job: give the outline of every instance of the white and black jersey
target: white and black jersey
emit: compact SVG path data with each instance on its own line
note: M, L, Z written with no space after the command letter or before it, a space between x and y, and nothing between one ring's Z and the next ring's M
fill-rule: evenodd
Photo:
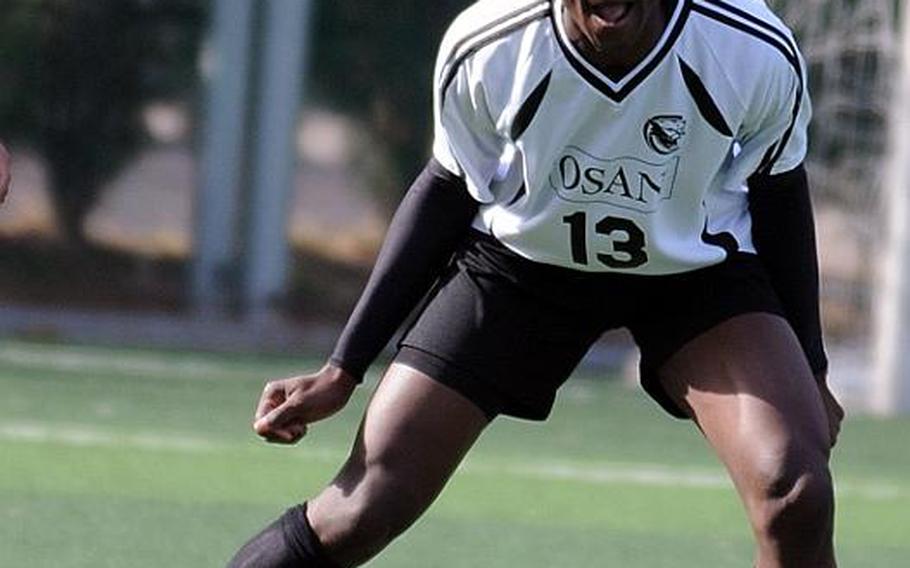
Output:
M564 0L479 0L456 19L443 39L435 72L435 124L434 157L449 170L464 178L472 195L482 204L473 226L495 236L510 249L531 260L587 271L610 271L654 275L683 272L722 262L733 249L753 253L746 181L755 174L778 174L799 166L804 159L810 109L803 62L790 32L760 0L677 0L663 35L644 59L622 77L607 77L570 43L562 18Z

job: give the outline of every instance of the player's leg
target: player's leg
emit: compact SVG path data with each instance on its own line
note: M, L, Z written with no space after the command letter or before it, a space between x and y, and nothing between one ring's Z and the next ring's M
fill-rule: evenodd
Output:
M329 555L343 566L358 565L374 555L412 524L437 496L465 454L490 420L480 408L460 394L418 371L395 363L386 375L369 405L350 456L330 486L310 502L309 519Z
M427 508L491 417L501 413L539 421L549 414L556 391L600 333L602 323L586 299L608 297L601 279L580 282L576 275L539 269L485 235L474 235L462 250L455 265L402 340L396 360L370 402L351 455L331 485L303 509L293 508L270 534L288 533L288 538L270 539L263 535L250 542L283 542L302 553L296 555L324 560L296 564L303 567L359 564L374 555L405 529ZM231 568L274 568L280 564L234 564Z
M731 318L688 342L660 368L661 381L668 395L691 415L727 468L744 503L757 541L756 567L761 568L794 567L829 568L835 566L832 543L834 503L832 481L828 463L831 442L824 407L810 370L789 325L779 316L762 313L751 313Z
M490 420L487 414L462 395L422 373L403 365L393 363L376 390L365 414L350 456L330 485L304 507L294 508L249 542L237 554L228 568L315 568L359 565L372 557L415 521L437 496L464 455Z

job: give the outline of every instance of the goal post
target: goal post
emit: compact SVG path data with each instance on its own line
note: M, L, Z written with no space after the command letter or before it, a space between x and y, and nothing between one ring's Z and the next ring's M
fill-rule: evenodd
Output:
M910 73L910 46L908 16L902 9L910 0L766 0L796 34L807 63L814 112L808 160L819 233L823 275L822 296L827 341L832 362L831 378L834 389L853 407L885 414L910 412L910 229Z
M910 10L903 9L900 21L897 63L890 108L889 145L884 166L884 181L882 189L882 214L886 232L883 240L875 298L875 316L873 360L869 396L869 408L878 414L887 415L910 412L910 225L910 118L910 47Z

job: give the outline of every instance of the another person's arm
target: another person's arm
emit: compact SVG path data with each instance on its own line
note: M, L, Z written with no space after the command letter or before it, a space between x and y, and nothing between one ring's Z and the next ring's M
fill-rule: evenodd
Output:
M11 160L8 152L2 143L0 143L0 205L6 200L11 183Z
M293 443L305 434L307 424L331 415L344 406L365 372L405 319L430 289L467 233L479 205L466 190L464 181L447 170L434 160L430 161L401 202L391 224L369 280L337 343L329 362L316 374L270 382L263 393L255 415L254 430L272 442Z

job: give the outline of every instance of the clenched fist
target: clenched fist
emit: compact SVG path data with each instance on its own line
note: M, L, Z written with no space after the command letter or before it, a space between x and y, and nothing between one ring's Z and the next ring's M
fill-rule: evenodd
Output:
M269 442L287 444L297 443L307 432L307 425L332 415L345 406L357 384L355 378L341 369L332 365L327 365L314 374L272 381L266 385L260 398L255 414L253 429Z

